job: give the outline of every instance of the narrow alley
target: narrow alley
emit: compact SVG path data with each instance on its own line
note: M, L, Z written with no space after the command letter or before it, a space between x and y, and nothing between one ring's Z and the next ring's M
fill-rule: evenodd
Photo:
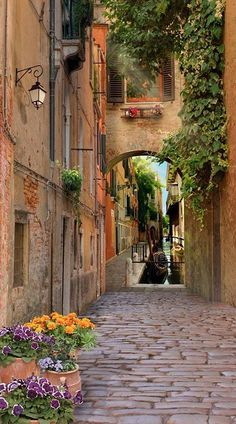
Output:
M236 424L236 352L235 337L236 333L235 308L221 304L210 304L205 300L191 294L186 289L166 288L136 288L105 294L89 311L91 318L97 323L98 347L91 352L82 352L80 359L81 374L83 383L84 403L77 413L77 423L143 424Z

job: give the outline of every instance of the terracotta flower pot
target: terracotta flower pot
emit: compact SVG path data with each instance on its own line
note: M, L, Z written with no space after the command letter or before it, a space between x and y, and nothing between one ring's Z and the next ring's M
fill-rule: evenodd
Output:
M5 367L1 366L0 367L0 381L5 383L8 384L12 379L13 378L21 379L25 379L32 375L32 374L36 375L40 375L40 370L35 360L31 360L30 362L25 362L20 358L16 358L13 362Z
M63 372L57 372L48 370L44 372L43 376L49 380L53 385L58 385L58 386L62 385L66 383L70 392L74 394L79 390L81 390L81 382L79 368L80 367L76 366L76 369L71 371Z
M37 420L29 420L29 424L39 424L39 421ZM51 422L51 424L56 424L53 422Z

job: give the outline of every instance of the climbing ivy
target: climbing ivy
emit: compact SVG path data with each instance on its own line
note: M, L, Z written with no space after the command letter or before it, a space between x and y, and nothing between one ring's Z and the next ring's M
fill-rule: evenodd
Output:
M202 221L204 213L204 204L213 189L217 185L219 178L227 169L226 120L223 93L224 52L223 36L224 22L224 0L139 0L135 2L131 0L102 0L108 8L108 13L111 23L112 39L126 48L132 57L137 58L143 68L158 72L167 52L175 52L185 79L184 88L182 93L183 107L180 114L182 121L182 127L180 131L171 135L164 142L164 148L158 160L162 161L168 159L172 162L173 172L180 171L183 180L182 193L198 216Z
M181 171L183 181L182 190L183 197L187 199L201 221L204 215L204 202L218 182L221 175L227 170L226 117L223 95L224 49L223 38L223 21L224 3L220 0L191 0L188 7L190 11L188 19L183 28L178 57L181 70L185 79L182 95L184 105L180 114L182 121L182 127L180 131L169 136L164 142L164 146L159 159L163 161L169 158L172 164L173 171Z

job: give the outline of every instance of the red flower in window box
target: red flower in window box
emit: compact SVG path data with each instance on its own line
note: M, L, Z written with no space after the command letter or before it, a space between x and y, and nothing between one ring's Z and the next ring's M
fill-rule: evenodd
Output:
M129 108L128 113L129 113L129 117L134 118L138 116L138 109L136 108Z

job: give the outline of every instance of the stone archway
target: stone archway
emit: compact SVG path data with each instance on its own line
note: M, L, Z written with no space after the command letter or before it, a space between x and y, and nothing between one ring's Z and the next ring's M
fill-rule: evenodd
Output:
M138 156L150 156L157 157L159 152L155 151L143 150L134 150L132 151L125 151L125 152L113 157L112 156L107 164L107 173L109 173L109 172L116 164L125 159Z

